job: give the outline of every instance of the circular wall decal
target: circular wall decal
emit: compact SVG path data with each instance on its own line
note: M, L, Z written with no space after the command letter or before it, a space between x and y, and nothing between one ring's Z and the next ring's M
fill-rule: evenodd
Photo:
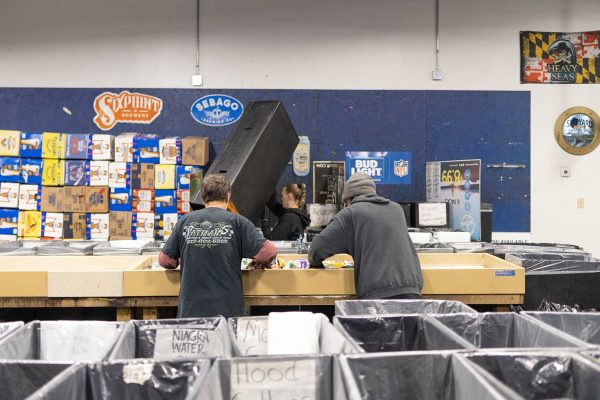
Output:
M560 115L555 124L555 138L562 149L571 154L578 155L583 155L592 152L600 143L600 132L598 132L598 126L600 123L600 117L594 111L589 108L580 106L569 108Z

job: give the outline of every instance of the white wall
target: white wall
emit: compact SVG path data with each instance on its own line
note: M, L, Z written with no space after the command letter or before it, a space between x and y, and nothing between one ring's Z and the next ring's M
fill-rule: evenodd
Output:
M578 243L600 255L600 187L597 174L600 169L600 150L585 156L575 157L563 152L554 141L553 130L556 117L569 106L584 105L600 111L600 90L595 85L519 85L519 30L580 31L600 29L600 0L441 0L440 48L444 81L434 83L430 78L434 63L434 0L202 0L201 41L201 68L206 87L224 88L445 89L530 90L532 94L532 187L531 218L533 240ZM53 87L154 87L187 88L195 66L195 0L56 0L50 1L0 0L0 86ZM559 169L563 165L571 166L572 178L560 178ZM585 198L585 209L576 209L576 197Z

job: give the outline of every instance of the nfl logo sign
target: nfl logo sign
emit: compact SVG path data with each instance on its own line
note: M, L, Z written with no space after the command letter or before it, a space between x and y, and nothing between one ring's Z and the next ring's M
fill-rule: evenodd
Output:
M408 161L406 160L394 160L394 174L399 177L403 177L408 175L408 168L409 170Z

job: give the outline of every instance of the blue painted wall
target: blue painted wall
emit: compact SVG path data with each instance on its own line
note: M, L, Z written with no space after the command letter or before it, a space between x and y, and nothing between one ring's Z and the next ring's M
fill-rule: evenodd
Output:
M136 91L163 99L163 112L151 125L117 124L109 133L134 132L156 133L164 136L181 135L209 136L212 160L231 131L233 126L217 128L200 125L191 117L190 108L195 100L207 94L222 93L236 97L244 104L253 100L282 100L299 134L311 137L311 160L343 160L346 151L411 151L413 160L412 185L381 187L380 193L397 201L422 201L425 197L425 161L482 158L482 200L494 204L493 231L530 231L530 92L477 91L436 91L306 90L247 90L141 89ZM0 129L70 132L99 132L93 121L93 99L104 90L116 92L129 88L106 89L0 88ZM488 163L525 163L524 170L498 170L485 168ZM310 187L313 177L299 178L294 176L290 165L279 183L304 182ZM64 112L63 106L71 110L71 116Z

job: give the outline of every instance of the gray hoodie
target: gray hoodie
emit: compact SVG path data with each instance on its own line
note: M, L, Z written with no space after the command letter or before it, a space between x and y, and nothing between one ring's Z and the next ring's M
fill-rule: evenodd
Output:
M422 274L419 260L409 235L402 207L398 204L374 194L357 196L349 206L338 213L324 230L314 237L309 253L310 266L320 266L323 260L337 253L349 253L354 259L356 293L358 298L373 299L410 294L420 294L423 284Z

